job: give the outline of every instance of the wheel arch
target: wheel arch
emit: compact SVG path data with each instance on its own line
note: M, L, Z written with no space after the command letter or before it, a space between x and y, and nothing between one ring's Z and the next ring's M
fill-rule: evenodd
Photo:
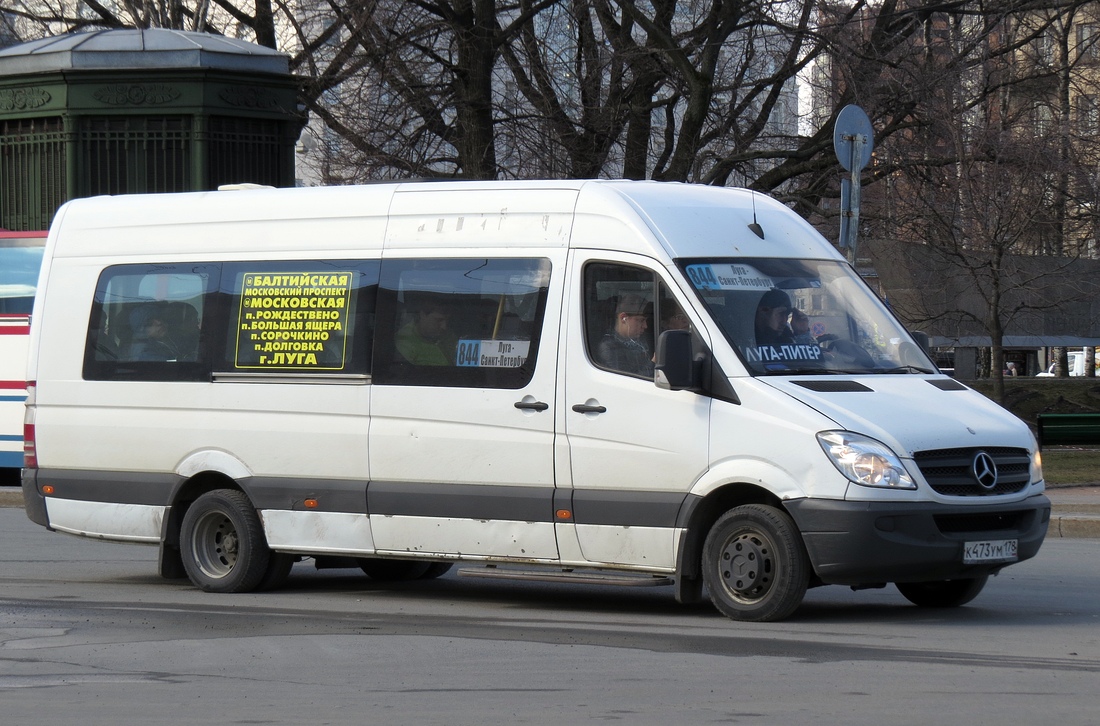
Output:
M681 509L677 523L681 533L677 556L676 599L682 603L694 603L703 601L702 589L703 585L701 563L704 542L709 531L722 514L738 506L749 504L758 504L770 506L786 511L781 499L774 493L757 484L745 482L731 482L715 488L704 496L689 496Z
M230 489L240 491L247 496L248 492L235 480L224 472L207 470L198 472L181 480L172 493L166 515L163 519L159 560L159 570L162 577L173 579L178 579L186 577L180 552L180 535L183 519L188 509L193 502L205 493L220 489Z

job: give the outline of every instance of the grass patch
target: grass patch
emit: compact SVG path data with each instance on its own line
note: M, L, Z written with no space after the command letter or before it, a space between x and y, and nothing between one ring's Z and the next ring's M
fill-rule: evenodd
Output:
M1042 451L1043 472L1047 485L1057 487L1094 485L1100 482L1100 451L1095 450L1054 447L1047 447Z
M1038 414L1046 413L1100 413L1100 378L1033 378L1005 378L1005 398L1000 404L1026 422L1035 431ZM1086 485L1100 483L1100 450L1085 448L1048 446L1043 449L1043 469L1047 485L1057 487ZM993 399L993 381L986 379L964 382L969 386Z

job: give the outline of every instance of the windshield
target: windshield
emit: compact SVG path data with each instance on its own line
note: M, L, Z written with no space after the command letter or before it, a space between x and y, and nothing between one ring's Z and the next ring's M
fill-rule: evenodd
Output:
M743 259L703 259L681 260L680 265L711 315L752 373L763 375L842 373L936 373L935 366L848 265L838 261L747 258Z

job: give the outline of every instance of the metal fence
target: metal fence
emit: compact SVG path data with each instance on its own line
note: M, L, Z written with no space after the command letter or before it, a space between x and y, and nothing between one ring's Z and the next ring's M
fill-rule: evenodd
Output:
M282 185L281 166L281 156L284 145L280 144L279 121L213 116L209 122L209 180L211 188L216 188L220 185L245 182L275 186Z
M66 142L61 117L43 118L0 121L0 227L18 231L47 229L57 207L67 199L66 174Z
M212 189L223 184L248 182L281 187L292 174L284 153L287 146L281 135L282 124L275 120L209 117L205 139L198 137L191 116L86 116L74 120L75 130L67 132L61 117L0 121L0 228L23 230L46 229L58 207L69 199L86 196L190 191L201 188Z
M192 189L191 144L191 118L186 116L140 116L136 117L86 117L81 119L76 142L81 158L76 196L91 196L105 194L188 191Z

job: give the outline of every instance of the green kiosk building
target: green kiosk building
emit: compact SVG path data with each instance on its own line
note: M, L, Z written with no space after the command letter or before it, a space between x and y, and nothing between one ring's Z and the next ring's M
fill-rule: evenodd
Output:
M22 231L47 228L58 207L68 199L105 194L210 190L229 183L294 186L294 145L305 119L297 110L297 86L285 54L257 45L216 35L161 29L114 29L58 36L0 49L0 228Z

